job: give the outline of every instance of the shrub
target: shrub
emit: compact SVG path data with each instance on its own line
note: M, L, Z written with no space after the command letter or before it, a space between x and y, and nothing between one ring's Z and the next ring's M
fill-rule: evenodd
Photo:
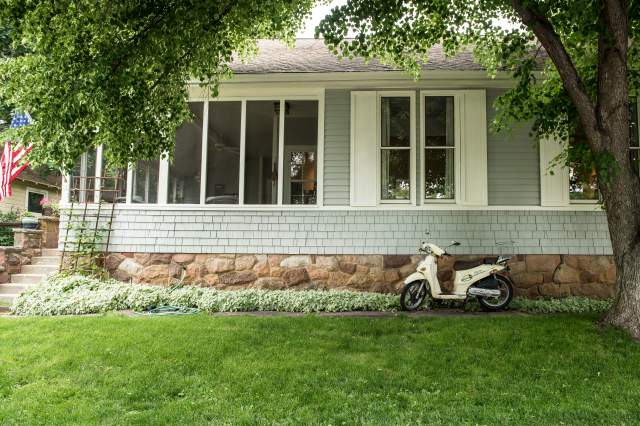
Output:
M511 304L511 309L516 309L531 313L547 314L560 313L570 313L574 314L593 313L604 313L610 308L612 301L608 300L591 299L583 297L568 297L560 299L521 299L523 298L514 299Z

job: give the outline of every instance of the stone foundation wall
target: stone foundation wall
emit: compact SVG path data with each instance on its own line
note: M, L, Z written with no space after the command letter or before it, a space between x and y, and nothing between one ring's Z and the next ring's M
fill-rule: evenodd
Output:
M403 287L403 279L414 271L422 256L414 255L300 255L202 254L114 253L105 258L105 266L113 277L122 281L168 285L183 277L184 283L221 289L259 288L268 289L333 289L384 292L397 292ZM528 297L552 296L561 297L571 295L601 298L613 296L615 281L615 268L611 256L541 255L518 255L509 262L518 295ZM455 260L476 260L482 256L456 256L439 260L439 278L444 287L450 287L453 274L452 267Z

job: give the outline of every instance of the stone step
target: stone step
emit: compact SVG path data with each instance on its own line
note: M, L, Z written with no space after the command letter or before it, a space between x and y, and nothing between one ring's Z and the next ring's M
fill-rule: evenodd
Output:
M7 283L5 284L0 284L0 294L2 295L19 294L26 290L35 286L34 284L21 284Z
M12 304L15 299L16 298L17 298L19 294L0 294L0 301L10 304Z
M11 284L37 284L47 276L44 274L33 274L22 273L18 274L11 274Z
M41 255L44 256L58 256L62 253L57 249L53 249L43 248L42 251Z
M30 274L40 274L49 275L58 272L58 265L36 265L30 264L32 265L23 265L21 269L21 273Z
M59 267L60 261L60 256L40 256L38 257L33 257L31 261L32 261L32 265L47 265Z

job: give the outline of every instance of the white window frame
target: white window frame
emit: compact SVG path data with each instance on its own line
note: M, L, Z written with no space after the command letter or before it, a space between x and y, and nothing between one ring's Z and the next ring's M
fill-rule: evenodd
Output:
M29 206L29 193L40 194L38 195L43 195L43 198L47 198L49 197L49 193L47 190L39 189L31 187L27 187L26 189L25 196L25 211L30 211L28 210ZM41 215L41 213L31 212L36 215Z
M376 105L377 163L378 176L377 189L377 198L379 204L398 204L415 206L416 202L416 154L415 150L416 144L416 114L415 91L378 91L376 98ZM395 97L405 97L410 99L410 147L382 147L382 123L381 108L382 98L392 98ZM409 150L410 154L410 196L408 200L390 200L382 199L382 150Z
M420 174L420 180L419 189L421 194L420 198L423 204L427 205L432 204L460 204L460 186L461 172L460 168L461 160L461 138L463 121L461 104L462 105L463 90L421 90L420 95ZM426 142L426 121L425 117L426 97L454 97L454 160L454 197L451 199L440 199L426 198L425 189L425 175L426 153L427 149ZM453 149L451 148L434 148L437 149Z

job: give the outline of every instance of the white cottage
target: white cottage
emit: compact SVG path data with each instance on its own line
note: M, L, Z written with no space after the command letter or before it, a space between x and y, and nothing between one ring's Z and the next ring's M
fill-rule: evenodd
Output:
M125 183L111 200L118 201L106 266L119 279L163 284L182 274L187 282L223 288L344 288L395 292L417 261L416 250L420 241L428 238L442 245L455 238L463 244L454 251L464 257L504 253L517 254L511 264L518 293L529 295L579 295L606 296L612 294L615 276L605 216L598 203L598 193L591 176L579 176L564 168L548 174L548 164L562 149L556 141L536 142L525 124L514 126L509 133L495 134L488 128L494 114L493 101L514 83L506 74L490 79L468 52L448 59L435 47L419 81L380 63L337 59L327 50L321 40L299 40L293 50L274 41L261 41L259 55L249 63L234 63L234 77L221 85L219 97L213 99L197 83L190 87L190 107L196 119L178 129L173 163L162 160L140 162L120 174ZM76 175L104 175L100 150L84 155ZM638 157L637 109L635 109L632 156ZM447 279L449 265L442 265L442 279ZM64 201L69 201L68 184Z

